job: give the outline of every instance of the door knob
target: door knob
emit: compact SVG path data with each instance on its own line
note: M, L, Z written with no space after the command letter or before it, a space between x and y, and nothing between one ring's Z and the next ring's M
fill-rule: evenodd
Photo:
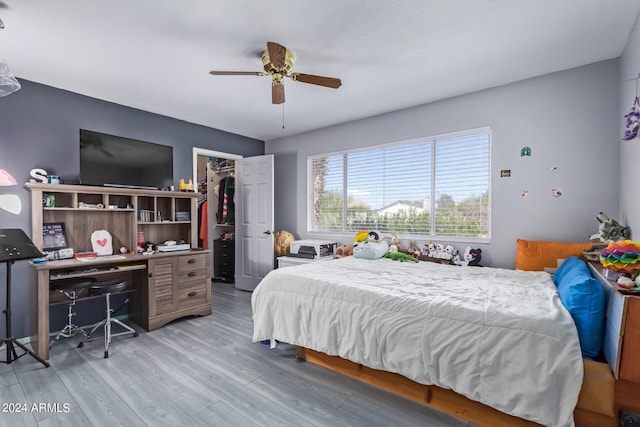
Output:
M271 230L266 230L268 231L264 231L263 234L269 235L272 234Z

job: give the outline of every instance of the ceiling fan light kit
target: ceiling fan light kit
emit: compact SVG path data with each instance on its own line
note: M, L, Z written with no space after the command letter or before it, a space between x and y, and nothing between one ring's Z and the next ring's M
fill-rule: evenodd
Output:
M0 97L6 96L20 89L21 85L14 75L9 71L8 65L0 61Z
M261 76L270 75L272 79L272 104L281 104L285 102L284 85L284 78L287 77L295 81L305 83L336 89L341 86L341 81L337 78L298 73L293 73L293 66L295 58L294 53L283 46L274 42L267 42L267 49L263 51L261 56L263 65L264 72L219 71L211 71L210 74L215 75L250 75Z

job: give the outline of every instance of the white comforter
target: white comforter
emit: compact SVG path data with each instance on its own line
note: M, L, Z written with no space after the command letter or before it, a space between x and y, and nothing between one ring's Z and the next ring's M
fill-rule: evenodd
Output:
M252 295L254 341L273 339L345 358L372 368L399 373L417 382L446 388L507 413L549 426L572 426L574 410L583 379L583 363L576 329L572 318L562 304L550 276L543 272L525 272L505 269L449 266L427 262L403 263L387 259L369 260L348 257L273 270L265 277Z

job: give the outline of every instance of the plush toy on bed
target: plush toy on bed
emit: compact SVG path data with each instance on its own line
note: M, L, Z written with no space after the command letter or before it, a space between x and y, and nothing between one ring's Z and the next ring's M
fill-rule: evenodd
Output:
M353 246L353 255L355 258L372 259L377 259L383 257L388 252L389 246L386 241L380 240L379 235L377 232L369 230L364 230L357 233L355 239Z
M358 242L354 244L353 251L353 255L355 258L370 259L377 259L383 257L387 253L388 249L388 244L384 241L375 242L373 241L366 241L364 242Z
M412 256L405 253L399 252L389 252L384 255L385 256L383 257L402 262L406 262L409 261L417 263L419 262L418 259L417 259Z
M345 244L340 247L336 248L333 257L335 259L353 255L353 247L355 247L351 244Z
M461 261L455 262L456 265L465 266L476 266L481 267L480 263L482 250L478 248L479 249L474 249L470 247L466 247L464 254Z
M403 252L403 249L398 238L396 233L392 233L390 236L386 236L383 240L386 240L389 247L388 253L389 252Z

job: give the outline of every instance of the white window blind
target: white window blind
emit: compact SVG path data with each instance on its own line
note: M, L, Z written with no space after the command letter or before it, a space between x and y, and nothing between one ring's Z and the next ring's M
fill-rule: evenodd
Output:
M309 157L309 168L312 198L309 230L315 232L353 232L364 229L375 229L381 232L416 235L482 238L489 238L490 132L488 128L476 130L353 151Z

